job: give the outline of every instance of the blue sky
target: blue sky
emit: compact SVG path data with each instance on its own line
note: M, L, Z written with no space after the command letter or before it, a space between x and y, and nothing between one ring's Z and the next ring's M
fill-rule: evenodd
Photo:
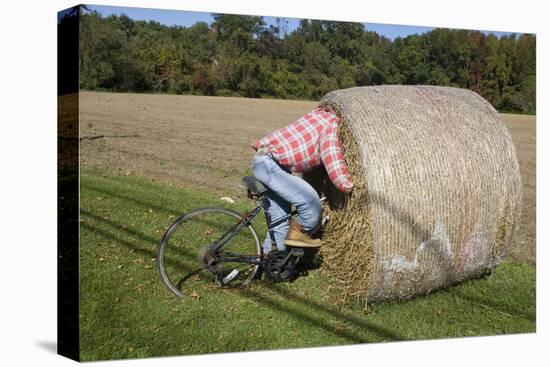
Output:
M124 7L88 5L89 8L97 11L104 16L115 14L119 15L123 13L135 20L153 20L169 26L174 25L178 25L188 27L200 21L210 24L213 20L211 14L206 12L200 12L177 10L154 9L142 8ZM432 30L434 27L427 27L370 23L363 23L367 30L376 32L391 39L398 37L405 37L412 34L420 34ZM300 19L296 18L284 18L288 21L287 30L289 32L293 31L299 24ZM264 21L268 24L275 24L275 17L264 16ZM511 33L507 32L483 31L486 33L492 33L498 36Z

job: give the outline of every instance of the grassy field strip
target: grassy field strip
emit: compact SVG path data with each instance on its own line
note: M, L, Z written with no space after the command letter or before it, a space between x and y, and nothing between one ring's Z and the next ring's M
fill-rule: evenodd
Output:
M196 207L212 205L227 206L241 212L252 207L252 202L239 198L235 204L224 203L216 196L205 191L191 191L133 176L116 175L84 167L81 176L81 341L83 360L131 358L156 356L320 346L389 341L535 332L535 267L521 263L504 262L491 276L472 281L407 302L372 305L365 311L360 305L342 309L333 304L326 281L319 270L314 270L292 283L274 284L258 281L248 289L239 291L221 290L214 287L184 302L173 297L161 284L156 267L156 247L167 226L180 214ZM259 216L255 226L262 238L265 231L265 225Z

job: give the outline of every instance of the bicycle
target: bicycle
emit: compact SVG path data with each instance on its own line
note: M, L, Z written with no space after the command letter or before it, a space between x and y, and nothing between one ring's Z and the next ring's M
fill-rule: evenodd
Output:
M256 231L252 225L252 221L263 209L268 227L272 248L276 248L272 228L296 214L296 210L272 223L267 208L269 204L266 195L270 190L253 176L244 176L242 181L247 190L247 196L257 202L257 207L243 214L224 207L211 207L199 208L182 215L174 221L164 234L158 248L157 261L162 282L174 295L181 298L197 295L197 291L213 284L217 286L244 287L259 275L260 268L269 280L276 282L293 280L296 275L296 264L304 255L304 248L292 247L288 250L272 250L265 255ZM321 225L327 220L326 216Z

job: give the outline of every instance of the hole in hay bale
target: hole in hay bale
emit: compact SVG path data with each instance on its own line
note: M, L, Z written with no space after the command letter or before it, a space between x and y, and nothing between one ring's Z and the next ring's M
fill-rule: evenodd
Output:
M302 174L302 178L310 184L317 192L321 196L327 197L327 204L331 210L339 210L344 208L348 200L349 196L339 191L329 178L324 166L320 166Z

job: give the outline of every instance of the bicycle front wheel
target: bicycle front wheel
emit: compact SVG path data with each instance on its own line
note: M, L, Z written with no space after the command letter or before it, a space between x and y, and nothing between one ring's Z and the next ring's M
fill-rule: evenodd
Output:
M240 262L219 262L216 267L217 274L212 273L205 264L204 255L209 246L215 243L241 220L241 214L230 209L213 207L196 209L178 218L168 229L162 239L159 247L157 260L162 281L173 294L182 298L189 297L200 297L201 293L214 287L217 276L232 278L228 285L232 287L239 287L247 284L254 278L260 265ZM250 223L228 241L219 252L223 254L235 254L253 257L258 257L262 255L262 249L256 232Z

